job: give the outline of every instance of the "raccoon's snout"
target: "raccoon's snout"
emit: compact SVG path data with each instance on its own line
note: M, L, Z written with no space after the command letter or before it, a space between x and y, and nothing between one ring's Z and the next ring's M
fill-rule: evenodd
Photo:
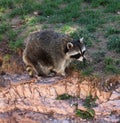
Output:
M76 59L82 62L86 62L86 58L83 56L82 56L78 59Z
M82 62L84 58L82 56L78 59L77 60Z
M82 57L80 53L77 54L69 56L71 57L69 58L75 59L79 61L85 62L86 60L86 59L83 55Z

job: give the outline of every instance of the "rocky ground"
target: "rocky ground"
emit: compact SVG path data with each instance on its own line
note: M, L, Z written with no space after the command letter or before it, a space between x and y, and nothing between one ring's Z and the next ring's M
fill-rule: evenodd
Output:
M13 75L9 74L1 75L0 78L1 82L0 93L0 123L29 123L27 122L34 123L77 123L81 122L110 123L116 123L120 122L120 78L119 76L115 76L108 79L103 82L110 86L106 89L106 87L99 83L100 80L92 77L90 78L80 78L80 76L76 71L69 76L65 78L58 77L38 78L31 78L26 74L15 74ZM85 111L88 109L83 105L83 101L86 97L90 95L90 93L93 97L97 96L98 98L95 103L96 103L96 107L93 107L95 114L94 119L90 120L83 119L75 115L76 110L79 109ZM55 99L60 95L65 94L65 93L70 95L73 97L67 100L61 100Z

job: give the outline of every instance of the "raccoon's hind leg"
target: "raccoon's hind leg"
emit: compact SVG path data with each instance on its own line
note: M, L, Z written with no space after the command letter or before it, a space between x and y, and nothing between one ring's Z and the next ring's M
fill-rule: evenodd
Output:
M65 60L61 61L61 62L57 67L52 70L55 71L57 75L67 76L66 75L65 71L66 65L66 61Z
M51 70L53 67L52 66L48 66L42 65L39 61L38 63L35 67L36 71L37 71L39 76L48 76L50 74Z

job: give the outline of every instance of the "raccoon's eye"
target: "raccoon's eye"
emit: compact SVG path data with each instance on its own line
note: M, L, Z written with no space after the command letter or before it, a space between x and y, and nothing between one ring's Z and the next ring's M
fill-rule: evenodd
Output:
M75 55L72 55L71 58L79 59L81 55L79 53Z

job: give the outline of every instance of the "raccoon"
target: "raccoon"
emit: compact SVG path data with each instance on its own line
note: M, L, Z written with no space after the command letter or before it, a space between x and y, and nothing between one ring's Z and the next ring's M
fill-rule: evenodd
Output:
M86 49L86 48L83 42L83 38L79 39L80 40L75 40L71 38L67 35L61 34L51 30L42 30L44 31L39 31L31 33L27 38L26 41L26 46L23 53L23 60L26 65L26 69L31 77L32 76L35 74L36 74L39 76L48 76L53 72L59 75L59 74L64 76L66 75L65 72L66 67L68 67L72 60L76 60L83 61L85 60L85 56L84 56Z

